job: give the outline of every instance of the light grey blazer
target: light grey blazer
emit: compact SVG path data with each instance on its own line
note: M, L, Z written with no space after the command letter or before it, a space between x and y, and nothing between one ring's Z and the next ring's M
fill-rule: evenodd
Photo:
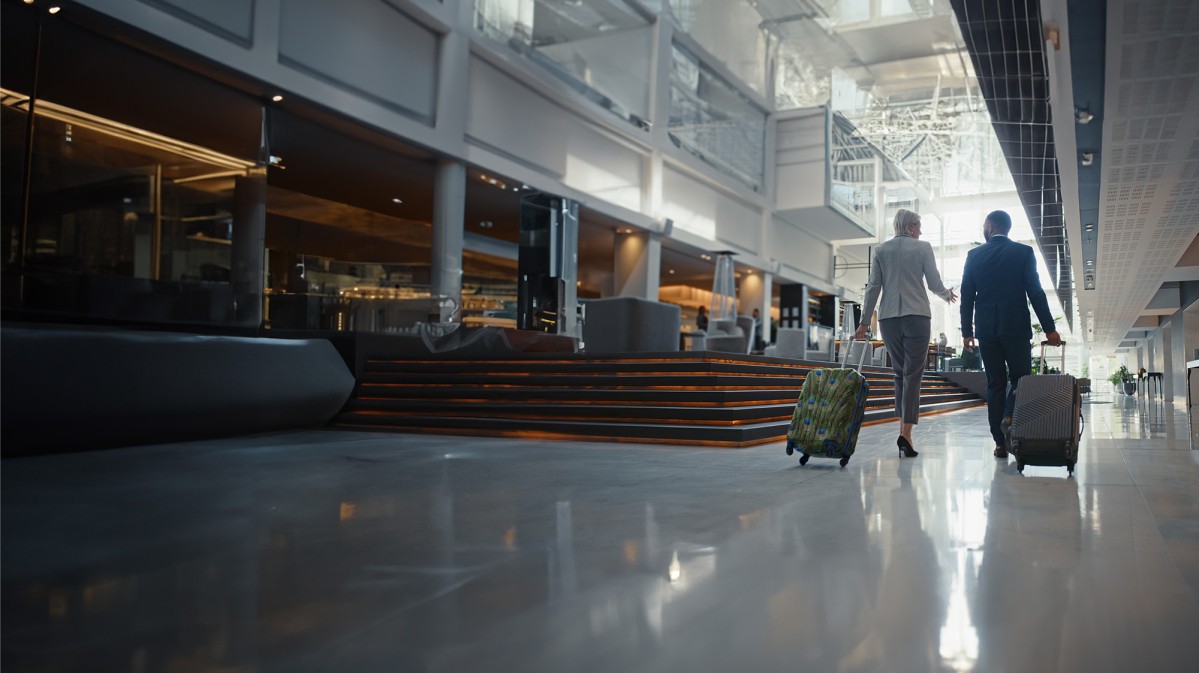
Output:
M894 237L876 248L864 302L861 325L869 322L878 303L878 316L880 320L912 315L931 317L931 309L926 287L936 295L947 301L951 291L944 286L937 268L931 244L905 235ZM880 291L883 296L880 304L879 299Z

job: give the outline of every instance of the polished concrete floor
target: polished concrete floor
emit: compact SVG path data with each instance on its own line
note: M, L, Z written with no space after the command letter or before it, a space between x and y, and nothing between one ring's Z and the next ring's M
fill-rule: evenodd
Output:
M1081 461L1073 479L1061 468L1026 468L991 458L983 408L930 417L917 428L918 459L897 459L893 424L868 427L848 468L817 458L802 468L778 444L740 450L394 435L323 430L2 462L2 669L7 673L30 671L554 671L888 671L1103 672L1194 671L1199 659L1199 458L1181 408L1098 396L1087 404Z

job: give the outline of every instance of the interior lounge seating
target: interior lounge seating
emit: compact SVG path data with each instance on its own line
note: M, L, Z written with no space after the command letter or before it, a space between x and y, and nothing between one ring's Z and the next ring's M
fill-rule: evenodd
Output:
M674 352L679 350L679 338L681 315L680 308L676 305L633 297L600 298L586 301L586 318L583 328L584 351L591 353Z
M775 343L765 348L765 356L802 359L805 357L806 335L804 330L795 328L780 328L775 335Z
M809 326L810 332L804 359L819 361L835 361L835 346L834 333L831 327L816 325Z
M736 323L741 329L746 336L746 347L743 352L748 353L753 350L754 342L754 338L756 327L756 320L751 316L739 315L736 319Z
M882 367L888 366L887 356L887 351L885 346L876 346L873 351L872 364L873 366Z
M841 356L841 363L848 367L856 367L860 364L869 364L873 354L870 350L871 346L868 342L862 342L857 341L849 343L848 348L842 349Z
M739 323L741 319L735 320L711 320L706 340L706 350L722 352L739 353L743 354L748 352L749 340L749 335ZM752 326L752 317L750 321Z

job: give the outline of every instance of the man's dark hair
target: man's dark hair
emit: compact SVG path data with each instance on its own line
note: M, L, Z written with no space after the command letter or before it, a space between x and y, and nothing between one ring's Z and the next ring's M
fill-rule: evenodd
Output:
M1002 210L998 210L990 212L986 217L986 221L990 222L995 233L1002 235L1006 235L1010 232L1012 224L1010 216L1008 213Z

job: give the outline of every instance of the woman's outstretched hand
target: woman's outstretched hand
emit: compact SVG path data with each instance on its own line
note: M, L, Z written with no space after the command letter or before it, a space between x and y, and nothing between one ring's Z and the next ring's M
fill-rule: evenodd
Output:
M955 303L958 299L958 295L954 292L954 288L949 288L950 295L947 301L951 304Z

